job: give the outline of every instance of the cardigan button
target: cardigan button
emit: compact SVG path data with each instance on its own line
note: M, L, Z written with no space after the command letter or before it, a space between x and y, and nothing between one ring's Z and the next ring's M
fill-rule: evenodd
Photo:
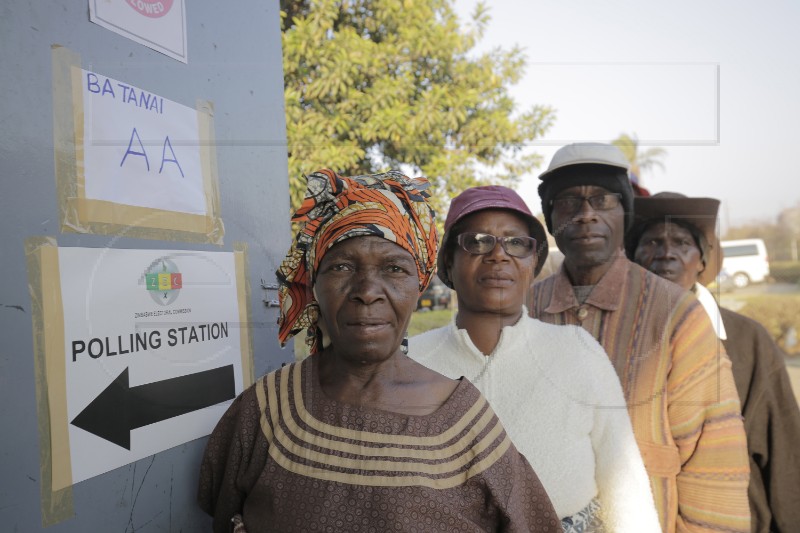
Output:
M582 307L578 309L577 314L577 318L582 321L583 320L588 316L588 311L586 308Z

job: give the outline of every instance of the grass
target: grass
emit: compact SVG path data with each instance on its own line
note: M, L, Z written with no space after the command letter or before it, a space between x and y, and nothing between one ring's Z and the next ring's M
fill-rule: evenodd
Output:
M721 299L721 305L760 322L781 347L790 355L800 355L800 344L788 339L786 333L789 328L794 328L795 333L800 333L800 293L794 292L782 294L755 294L741 295L737 294L723 295ZM786 340L790 340L787 346Z
M426 331L444 326L450 322L453 313L453 309L445 309L441 310L421 311L415 311L412 315L408 333L410 337L422 333Z

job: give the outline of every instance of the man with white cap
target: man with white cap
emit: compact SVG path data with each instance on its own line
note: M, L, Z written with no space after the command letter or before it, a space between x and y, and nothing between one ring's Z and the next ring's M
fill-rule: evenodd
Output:
M627 172L629 163L615 146L597 143L577 143L560 148L541 177L539 191L546 223L565 257L559 272L535 284L530 297L531 316L550 323L580 325L603 345L620 379L634 431L650 480L663 531L750 531L750 516L747 495L749 468L741 411L728 357L718 347L716 336L701 304L688 292L627 260L623 248L624 238L633 221L633 194Z

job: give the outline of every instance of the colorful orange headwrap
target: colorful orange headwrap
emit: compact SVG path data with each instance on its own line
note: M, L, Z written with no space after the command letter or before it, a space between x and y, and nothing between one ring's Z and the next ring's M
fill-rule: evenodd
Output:
M379 236L400 246L414 257L417 266L420 293L426 288L435 270L438 238L434 222L435 213L427 202L429 182L424 178L411 179L394 169L383 174L343 177L328 169L323 169L308 175L305 199L291 220L303 224L286 256L276 273L279 283L280 316L278 320L280 345L304 329L308 330L306 342L314 353L320 350L321 335L318 326L319 308L312 291L315 273L325 253L334 245L348 238L363 236Z

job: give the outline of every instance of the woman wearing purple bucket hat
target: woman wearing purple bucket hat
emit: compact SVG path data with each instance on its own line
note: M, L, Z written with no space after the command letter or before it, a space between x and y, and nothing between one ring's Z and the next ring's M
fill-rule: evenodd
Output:
M634 438L619 380L602 347L580 327L550 325L529 317L525 304L528 289L546 259L548 250L545 230L516 192L500 185L469 188L453 200L445 224L445 233L438 257L438 277L457 293L458 311L449 325L410 338L409 356L448 377L466 376L487 397L516 445L534 467L552 502L566 532L660 532L660 528L647 475Z

